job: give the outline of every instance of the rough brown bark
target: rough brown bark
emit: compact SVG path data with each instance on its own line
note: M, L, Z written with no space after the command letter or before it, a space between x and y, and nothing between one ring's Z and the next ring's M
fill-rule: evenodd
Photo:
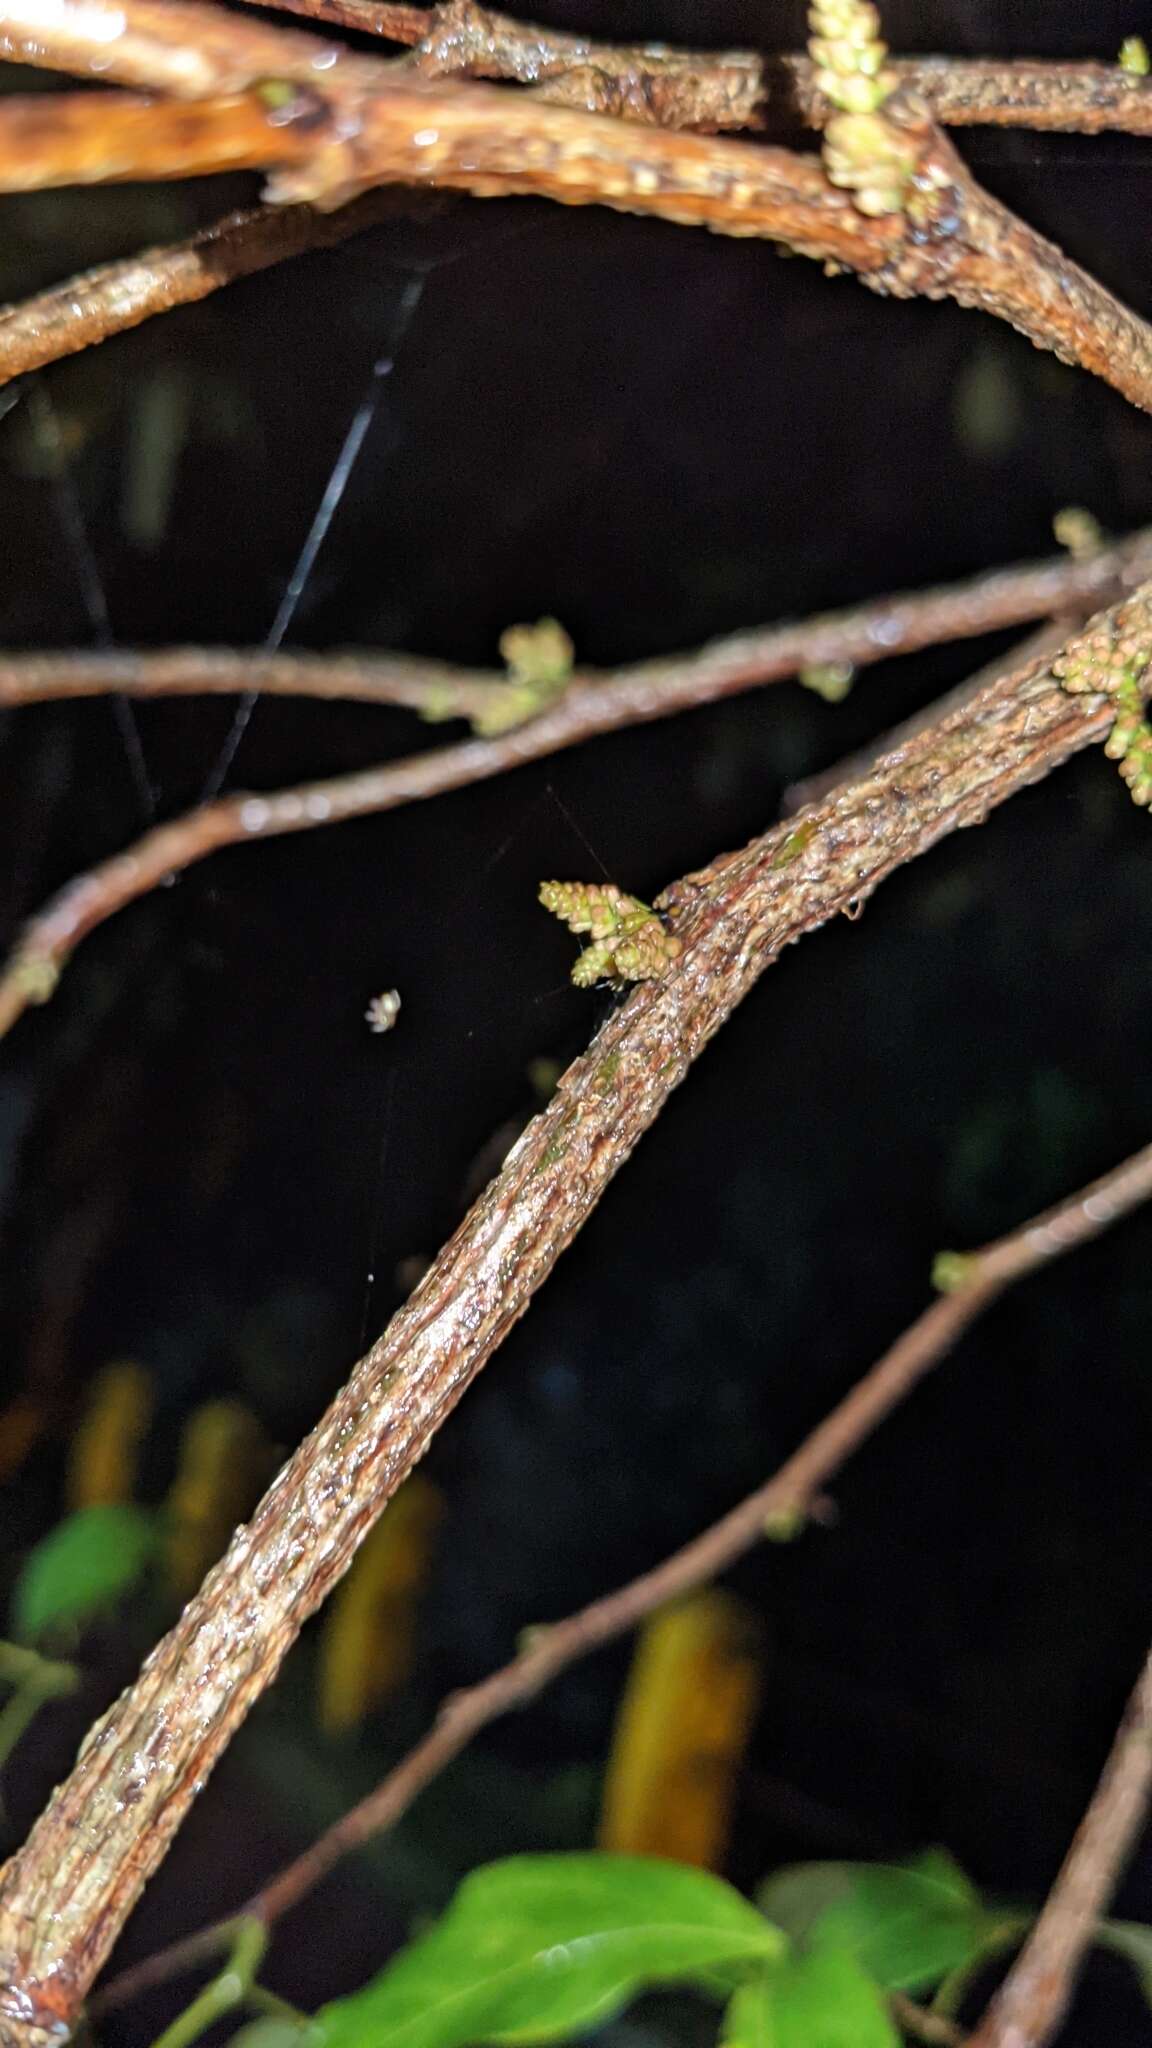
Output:
M1070 699L1042 665L990 688L819 807L667 892L683 953L664 981L637 990L573 1067L427 1276L290 1463L133 1687L88 1736L73 1773L0 1880L0 2045L39 2048L68 2025L134 1901L231 1734L430 1437L520 1313L691 1062L779 950L841 909L855 911L885 875L1104 732L1114 712L1101 698ZM6 52L199 100L196 106L158 108L60 101L0 108L0 180L15 190L63 176L179 175L228 163L283 163L277 194L334 200L383 179L490 195L534 192L568 204L596 203L774 241L857 272L879 291L951 298L992 312L1152 410L1152 337L1144 324L977 188L919 104L907 98L885 110L915 141L918 176L905 214L865 220L813 162L783 152L658 131L481 87L439 86L396 66L171 0L122 0L111 39L100 0L11 0L0 15ZM326 817L379 808L564 743L543 718L508 747L460 749L340 786L295 792L204 810L190 858L231 837L302 828L316 802ZM51 943L64 951L107 910L171 866L175 827L167 829L56 909ZM299 88L287 109L266 97L267 80Z
M3 2048L47 2048L55 2030L71 2022L134 1902L248 1708L273 1679L297 1632L346 1568L359 1542L464 1391L521 1314L638 1140L727 1016L783 948L844 909L855 913L884 877L955 829L971 824L1081 746L1111 714L1107 702L1065 694L1043 665L1001 683L885 761L869 778L670 889L663 900L684 950L663 981L640 985L563 1077L548 1108L534 1120L421 1283L289 1463L132 1687L88 1735L74 1769L0 1879L0 2038ZM1145 616L1152 632L1152 588L1145 587L1128 606L1128 625Z
M824 126L832 109L813 81L814 66L805 54L764 55L753 50L699 51L610 44L521 21L467 0L448 0L434 8L389 4L389 0L273 0L278 9L415 47L415 62L430 75L454 74L509 80L532 87L553 101L658 125L695 127L707 131L771 127L780 118ZM888 59L897 81L924 99L941 125L999 125L1078 133L1152 133L1152 81L1115 64L927 57Z
M0 58L202 102L211 95L241 93L268 80L290 81L306 87L325 79L366 89L385 83L396 67L385 59L355 54L346 44L244 18L196 0L125 0L115 5L83 0L4 0L0 12Z
M221 114L227 162L279 163L269 196L334 206L379 183L455 189L486 197L534 194L564 204L597 204L735 235L758 236L855 273L881 294L952 299L1003 318L1038 345L1095 372L1144 410L1152 410L1152 330L1087 274L977 186L921 101L896 92L885 104L885 120L902 127L917 167L903 211L868 218L826 178L819 162L784 150L634 124L482 85L425 79L403 65L364 57L306 35L260 25L181 0L11 0L0 15L0 46L16 57L176 92L260 93L269 79L289 82L296 96L266 117L267 144L244 160L228 121L250 119L245 105ZM17 143L5 142L5 109L0 105L0 178L24 190L35 177L19 110ZM165 107L154 110L144 149L147 175L163 175ZM58 177L51 151L52 100L45 95L35 112L47 183ZM118 130L103 173L116 179L138 174ZM84 177L99 177L99 101L92 100ZM189 140L175 109L173 160L186 164ZM194 110L200 124L210 120L211 100Z
M460 0L438 9L373 4L373 0L282 0L282 4L315 20L364 29L424 47L411 60L433 76L455 71L527 82L544 99L645 123L715 130L761 125L765 107L821 124L829 110L811 83L811 65L806 57L763 58L753 52L703 53L620 49L534 29ZM277 261L345 239L376 218L373 198L389 209L416 202L378 193L329 213L304 205L231 215L188 241L91 271L0 315L0 382L102 340ZM1119 67L925 58L892 61L899 82L924 99L945 126L979 122L1094 133L1110 129L1152 133L1152 83Z
M269 163L308 164L313 150L302 128L275 125L263 100L244 92L188 103L127 94L37 94L0 100L0 191L17 193L92 183L181 179Z
M534 1628L517 1657L479 1683L446 1699L428 1733L363 1800L357 1803L232 1916L149 1958L114 1980L98 1997L99 2010L108 2012L217 1952L237 1917L258 1916L269 1926L300 1903L343 1858L395 1824L420 1794L489 1722L530 1701L566 1667L629 1631L661 1606L712 1580L770 1534L775 1521L813 1515L822 1489L1009 1285L1097 1237L1152 1196L1151 1144L1094 1182L999 1240L957 1260L958 1283L919 1316L767 1481L701 1534L643 1574L561 1621ZM937 2040L959 2041L959 2030L944 2022Z

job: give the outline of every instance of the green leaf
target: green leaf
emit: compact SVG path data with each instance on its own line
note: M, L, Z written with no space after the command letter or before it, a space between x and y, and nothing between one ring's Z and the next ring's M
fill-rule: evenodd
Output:
M1142 1923L1107 1920L1098 1925L1095 1936L1096 1943L1123 1957L1131 1963L1137 1975L1145 2001L1152 2009L1152 1928Z
M261 2017L243 2026L231 2036L229 2048L301 2048L309 2023L303 2019L298 2023L280 2016L269 2015Z
M888 1989L913 1990L931 1985L978 1954L994 1937L998 1925L958 1866L942 1851L932 1851L908 1864L831 1863L794 1866L773 1876L758 1892L757 1902L768 1918L813 1950L835 1949L850 1953L874 1981Z
M899 2048L900 2039L879 1987L851 1955L829 1947L791 1959L772 1984L775 2034L768 2037L773 2048Z
M85 1621L116 1603L141 1574L156 1541L154 1517L133 1505L110 1505L85 1508L61 1521L29 1554L14 1588L12 1607L14 1633L23 1640L32 1641Z
M740 1986L729 2001L721 2025L719 2048L774 2048L778 2038L773 2017L774 1998L771 1981L765 1976Z
M779 1927L796 1943L806 1943L814 1927L827 1910L851 1896L854 1886L854 1873L860 1866L845 1862L813 1862L784 1867L763 1882L756 1890L756 1903L767 1918Z
M757 1965L781 1958L783 1937L731 1887L708 1873L656 1859L602 1854L518 1856L481 1868L464 1882L442 1919L357 1993L328 2005L316 2017L323 2048L478 2048L478 2044L550 2041L588 2030L606 2021L647 1986L689 1983L729 1991Z
M900 2038L879 1988L850 1954L829 1947L790 1957L774 1971L737 1990L726 2011L721 2034L722 2048L899 2048Z

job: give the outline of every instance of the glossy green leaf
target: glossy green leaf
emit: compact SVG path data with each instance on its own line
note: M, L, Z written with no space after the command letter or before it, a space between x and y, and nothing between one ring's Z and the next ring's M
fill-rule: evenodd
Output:
M705 1872L654 1859L597 1854L514 1857L478 1870L462 1884L444 1917L357 1993L329 2005L317 2015L318 2048L478 2048L478 2044L551 2041L589 2030L607 2020L649 1985L693 1984L730 1990L758 1964L779 1959L785 1950L782 1935L731 1887Z
M908 1864L831 1863L796 1866L776 1874L758 1892L757 1901L765 1915L795 1939L815 1950L834 1949L853 1955L868 1975L885 1988L911 1990L931 1985L981 1952L994 1936L996 1923L963 1873L944 1852L932 1851Z
M21 1640L32 1641L85 1621L116 1603L143 1572L156 1540L154 1517L131 1505L107 1505L81 1510L62 1521L31 1551L16 1582L12 1604L12 1629Z
M1152 1928L1142 1923L1109 1920L1099 1923L1095 1937L1096 1943L1125 1958L1133 1967L1137 1975L1145 2001L1152 2009Z
M880 1989L850 1954L829 1947L795 1955L735 1993L726 2011L721 2034L722 2048L899 2048L900 2038Z

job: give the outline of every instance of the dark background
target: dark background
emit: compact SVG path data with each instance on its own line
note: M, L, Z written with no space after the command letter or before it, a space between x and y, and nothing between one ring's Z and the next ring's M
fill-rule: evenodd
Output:
M978 314L882 300L765 246L623 217L522 202L458 202L245 282L47 373L117 642L260 642L346 429L413 276L426 281L365 450L290 637L299 646L377 645L490 663L506 624L557 614L585 660L608 665L756 623L1052 551L1052 515L1075 501L1117 532L1152 516L1152 427L1113 393ZM202 1799L124 1941L133 1956L227 1909L377 1776L450 1690L504 1660L525 1623L560 1615L659 1558L761 1479L926 1301L932 1254L1006 1230L1150 1137L1151 825L1095 752L889 882L863 920L810 938L765 979L666 1111L534 1308L432 1448L428 1467L448 1500L409 1694L343 1749L315 1733L309 1633ZM872 669L839 708L788 685L620 735L423 807L221 854L120 916L84 944L50 1007L31 1014L0 1052L0 1370L4 1400L27 1394L43 1427L4 1495L3 1572L60 1516L67 1445L93 1374L113 1356L140 1358L159 1388L141 1492L163 1498L184 1418L212 1395L239 1394L277 1445L296 1442L402 1295L401 1262L432 1252L462 1214L486 1142L533 1106L528 1063L580 1049L603 1001L566 985L572 943L534 904L541 876L607 872L640 895L772 822L786 784L849 751L998 651L1001 639ZM897 1856L938 1841L999 1895L1040 1898L1087 1798L1148 1637L1148 1217L1138 1217L1000 1304L838 1480L835 1525L748 1558L731 1582L761 1613L764 1701L743 1783L728 1872L741 1884L801 1856ZM270 1982L306 2005L352 1987L471 1863L495 1853L585 1841L628 1646L580 1666L516 1721L492 1730L399 1831L302 1908L277 1942ZM99 700L0 714L0 921L8 933L69 875L130 841L145 822L114 710ZM987 184L1148 315L1152 143L966 132L959 144ZM90 263L188 232L256 189L238 180L3 201L0 292L14 299ZM0 424L0 633L11 648L88 645L93 632L42 439L23 405ZM229 785L266 789L436 743L408 714L270 699L258 704ZM887 10L895 48L1110 57L1138 23L1127 5L929 3ZM614 36L796 47L802 9L722 0L540 1L537 17ZM146 1643L141 1619L93 1632L84 1699L43 1717L4 1785L14 1841ZM229 724L229 704L195 700L139 706L136 723L162 816L195 800ZM1118 1963L1095 1962L1066 2042L1152 2042L1152 2025ZM703 2008L641 2008L616 2035L656 2048L712 2026ZM110 2043L148 2041L177 1992L109 2023ZM1116 1911L1152 1920L1152 1856L1144 1849ZM391 1038L366 1033L365 1001L395 984L405 1005Z

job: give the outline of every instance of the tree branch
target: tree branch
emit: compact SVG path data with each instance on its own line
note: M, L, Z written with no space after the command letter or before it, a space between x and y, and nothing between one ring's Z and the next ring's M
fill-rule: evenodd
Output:
M415 47L414 66L429 76L465 75L521 83L553 102L657 125L712 130L764 127L776 110L822 129L833 109L813 81L813 65L804 53L769 56L753 51L703 52L613 45L528 24L464 0L429 8L354 0L274 0L281 10ZM311 38L175 0L127 0L116 34L100 26L80 0L7 0L0 21L0 57L77 73L89 69L105 79L189 98L239 91L256 81L275 78L313 86L319 69L367 82L384 67L335 41L319 47ZM923 57L890 61L899 84L922 98L942 125L1008 125L1076 132L1152 133L1152 81L1116 65Z
M960 2028L943 2015L921 2007L905 1994L900 1992L890 1992L888 1999L890 2010L899 2027L908 2038L926 2044L926 2048L963 2048L963 2038Z
M198 0L4 0L0 13L0 59L31 65L190 100L242 93L275 80L312 88L320 80L369 90L388 81L401 67L385 59L354 53L346 44L244 18Z
M0 192L19 193L77 185L146 180L169 180L271 165L309 167L315 148L302 124L277 123L267 103L254 93L239 93L196 101L159 100L120 92L10 95L0 100Z
M936 699L850 755L784 789L780 802L782 815L789 815L824 799L833 789L866 776L881 758L902 746L938 719L960 709L1007 672L1017 672L1034 662L1053 658L1076 628L1078 616L1063 614L1044 623L1006 655L1001 655Z
M738 632L683 655L655 657L611 671L576 670L565 690L565 701L596 710L595 731L655 719L823 665L862 668L939 643L986 634L1058 612L1078 614L1109 604L1152 574L1152 527L1086 557L1063 552L1040 562L983 572L956 584L887 596L804 620ZM0 653L0 707L114 692L139 697L248 691L403 706L437 719L482 717L508 688L507 671L465 669L424 657L363 652L337 655L201 648Z
M702 53L621 49L522 25L472 6L468 0L439 9L372 4L372 0L280 0L315 20L369 31L406 43L427 43L414 61L433 75L457 71L530 83L541 98L650 123L695 126L705 130L766 125L765 109L784 108L819 126L829 109L811 84L812 68L807 57L764 58L753 52ZM0 315L0 382L108 338L176 305L201 299L228 282L315 247L331 246L379 218L368 197L354 205L323 213L306 206L234 214L185 242L99 267ZM1094 133L1110 129L1152 133L1152 81L1115 67L927 58L891 61L901 83L924 99L945 126L973 121ZM401 198L375 195L383 213L404 206Z
M822 1489L1008 1286L1097 1237L1152 1196L1152 1143L1077 1193L985 1248L949 1259L957 1283L928 1307L771 1477L729 1513L653 1569L557 1623L531 1629L520 1654L485 1680L444 1700L428 1733L379 1784L229 1918L171 1946L121 1974L94 2001L94 2011L107 2012L202 1961L222 1944L235 1919L252 1916L270 1926L300 1903L343 1858L395 1824L423 1791L488 1723L529 1702L565 1668L630 1631L659 1607L714 1579L773 1532L809 1515ZM948 2026L938 2039L959 2039Z
M667 663L641 663L609 684L574 683L557 705L497 738L476 738L347 775L266 794L241 793L213 802L149 831L131 847L71 881L28 922L0 977L0 1038L6 1034L29 1006L48 1001L75 946L101 923L166 879L224 846L292 833L388 810L483 780L630 723L646 722L700 700L710 651L704 650L697 668L680 669L678 703ZM1045 659L1004 674L977 699L919 737L928 744L939 730L965 730L974 742L972 773L978 779L997 774L996 737L975 714L985 702L1010 721L1027 705L1025 733L1033 737L1022 781L1042 776L1079 749L1106 736L1115 715L1114 704L1092 695L1068 698ZM935 631L948 620L956 631L956 590L899 601L906 627L925 626L937 606ZM795 630L791 661L804 649L843 647L846 618L857 634L863 614L846 614L823 622L829 639L816 637L816 621ZM709 673L713 694L747 683L737 641L718 643L719 665ZM1126 615L1141 622L1149 608L1152 583L1128 598ZM883 653L893 652L899 640L885 638L883 624L899 614L889 599L873 615L881 626ZM881 777L918 748L915 738L874 770ZM1088 646L1096 622L1067 646ZM1003 763L1009 779L1014 773L1010 756Z
M347 1567L360 1541L469 1385L524 1310L640 1138L721 1024L783 948L843 910L856 910L888 874L1044 774L1112 721L1108 701L1067 694L1043 667L993 689L879 766L871 778L671 887L661 900L682 949L662 980L640 983L569 1070L421 1282L282 1472L132 1687L85 1739L75 1768L0 1878L0 2048L45 2048L73 2020L125 1919L216 1761L257 1696L270 1684L299 1629ZM1152 631L1152 589L1145 585L1123 609L1125 636Z
M272 0L277 9L415 47L415 63L429 75L457 74L518 82L554 101L650 124L710 131L771 128L781 116L823 128L833 109L815 85L811 61L804 54L765 55L754 50L706 51L612 45L519 21L466 0L450 0L431 8L387 4L387 0ZM887 62L900 84L924 99L941 125L994 125L1086 133L1152 133L1152 81L1118 65L921 57Z
M902 84L925 99L943 126L989 125L1055 132L1152 134L1152 80L1117 65L1017 60L1013 62L928 56L893 60L892 66ZM794 77L798 102L811 120L821 124L827 117L825 101L813 90L808 58L784 58L784 67Z
M10 54L136 84L266 95L269 81L290 81L295 95L285 104L268 104L266 147L252 151L250 164L280 163L270 197L334 205L375 184L436 185L487 197L533 194L567 204L598 204L731 234L758 236L857 273L873 290L898 296L947 297L1006 319L1034 342L1101 375L1138 406L1152 411L1152 330L1050 244L979 188L920 102L897 93L885 105L885 121L903 129L915 170L905 211L867 218L825 176L819 163L788 151L632 124L484 86L423 79L402 64L363 58L301 34L254 25L190 0L11 0L0 20ZM25 115L0 105L0 188L28 189L36 174ZM161 175L167 114L156 109L144 149L148 175ZM46 180L56 179L51 144L54 101L44 95L36 107ZM121 137L105 161L103 176L139 176ZM187 136L173 138L173 161L186 162ZM227 162L237 166L237 137L228 129ZM87 180L101 176L98 155L84 163ZM196 61L185 64L187 38L196 46Z
M1152 1786L1152 1655L1150 1651L1132 1694L1101 1777L1043 1911L1008 1976L970 2040L968 2048L1043 2048L1063 2021L1097 1925L1145 1823Z
M382 187L337 210L322 212L309 205L265 206L231 213L182 242L142 252L139 256L98 266L17 305L0 310L0 385L136 326L159 313L206 298L222 286L310 250L332 247L388 218L435 209L444 203L434 195L405 193Z
M0 705L14 707L38 702L91 697L113 692L140 698L253 692L281 696L350 701L407 708L437 720L482 718L498 692L507 691L508 677L502 670L466 670L432 658L364 652L330 654L270 654L264 650L209 647L159 649L0 654Z

